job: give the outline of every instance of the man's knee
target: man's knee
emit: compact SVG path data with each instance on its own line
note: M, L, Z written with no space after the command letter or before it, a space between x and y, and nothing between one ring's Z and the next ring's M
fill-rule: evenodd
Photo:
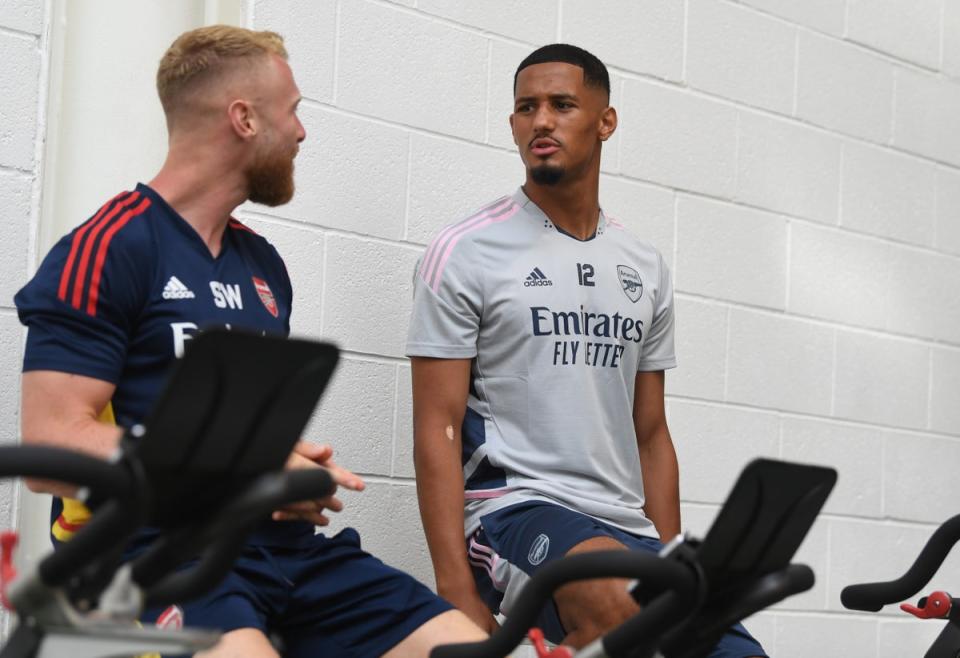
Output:
M218 644L210 650L196 654L193 658L280 658L268 639L261 631L251 628L244 628L225 633Z
M588 641L617 626L637 612L639 608L627 591L628 580L608 578L575 582L558 589L554 596L560 618L568 634L575 634L578 638ZM606 550L628 550L623 544L612 538L604 536L598 536L581 542L567 552L567 556L587 552Z
M449 610L432 618L420 626L396 646L385 654L383 658L418 658L428 656L431 650L438 645L453 643L473 642L483 640L488 636L464 614L458 610Z

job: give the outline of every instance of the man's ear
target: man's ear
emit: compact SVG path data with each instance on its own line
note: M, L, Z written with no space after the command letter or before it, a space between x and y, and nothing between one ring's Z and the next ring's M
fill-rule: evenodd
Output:
M257 133L259 128L256 114L251 105L246 100L234 100L228 108L228 116L230 121L231 127L237 136L244 140L252 139Z
M618 118L615 108L611 107L606 107L602 113L600 119L599 131L598 135L601 141L607 141L614 133L618 124Z
M513 129L514 125L514 115L515 114L511 113L508 118L514 143L514 144L520 146L517 140Z

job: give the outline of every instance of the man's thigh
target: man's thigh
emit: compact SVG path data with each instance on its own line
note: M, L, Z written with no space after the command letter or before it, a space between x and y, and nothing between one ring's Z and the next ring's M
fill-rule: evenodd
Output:
M362 658L387 654L411 637L428 642L432 635L430 628L437 628L441 640L451 642L477 638L477 636L463 633L454 622L451 631L445 624L427 624L454 609L410 575L388 566L361 549L359 537L353 529L348 529L331 538L319 536L311 547L291 553L272 551L278 566L293 585L290 601L271 628L284 639L283 655L287 658L303 658L325 655Z

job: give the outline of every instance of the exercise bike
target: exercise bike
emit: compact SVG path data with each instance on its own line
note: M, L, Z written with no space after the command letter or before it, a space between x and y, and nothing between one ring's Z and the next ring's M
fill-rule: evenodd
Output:
M325 469L284 472L285 462L334 371L339 356L336 347L316 342L251 336L237 332L207 332L194 339L145 423L127 430L115 460L106 461L67 450L38 446L0 447L0 477L31 477L65 482L81 487L79 497L94 511L90 521L74 537L27 572L18 576L13 569L14 534L5 534L0 543L0 599L17 614L18 625L0 654L0 658L103 658L149 653L192 654L215 645L221 634L205 630L136 628L136 621L145 607L160 607L193 599L221 582L242 550L246 536L274 510L289 503L331 495L336 486ZM146 549L124 562L123 548L146 530L155 536Z
M809 566L790 563L836 482L836 471L826 468L758 458L744 469L703 541L680 537L667 545L659 555L632 551L584 553L558 560L538 571L525 586L502 627L482 642L447 645L433 649L431 658L503 658L520 643L557 587L576 580L612 577L636 579L630 592L641 605L641 612L574 654L562 646L551 651L543 645L540 631L532 630L532 639L540 658L705 658L730 626L744 618L787 597L811 589L815 577Z
M877 612L885 605L903 601L919 592L934 576L953 547L960 539L960 514L944 522L932 535L914 562L900 578L890 581L856 584L845 587L841 593L841 603L849 609ZM900 609L920 619L940 619L948 622L925 654L925 658L960 658L960 598L955 598L942 591L937 591L919 599L917 606L901 602Z

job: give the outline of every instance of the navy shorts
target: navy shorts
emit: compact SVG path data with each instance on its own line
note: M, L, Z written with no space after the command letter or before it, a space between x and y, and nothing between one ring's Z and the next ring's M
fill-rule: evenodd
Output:
M468 556L480 595L494 613L501 612L509 617L509 609L525 583L542 565L564 556L571 548L588 539L599 536L611 537L631 549L657 553L664 547L657 539L627 533L588 516L548 502L534 501L513 505L481 517L481 526L467 541ZM711 654L709 658L743 658L766 655L759 643L738 623L729 630ZM555 605L551 603L541 613L537 623L548 639L555 643L561 642L566 635Z
M427 621L453 607L412 577L387 565L361 550L359 534L349 527L332 537L317 535L301 545L280 548L248 545L223 583L201 598L170 609L147 610L141 618L144 623L166 626L183 624L190 627L218 629L226 632L243 628L259 629L270 637L281 637L283 645L280 652L286 658L332 656L367 658L384 654Z

